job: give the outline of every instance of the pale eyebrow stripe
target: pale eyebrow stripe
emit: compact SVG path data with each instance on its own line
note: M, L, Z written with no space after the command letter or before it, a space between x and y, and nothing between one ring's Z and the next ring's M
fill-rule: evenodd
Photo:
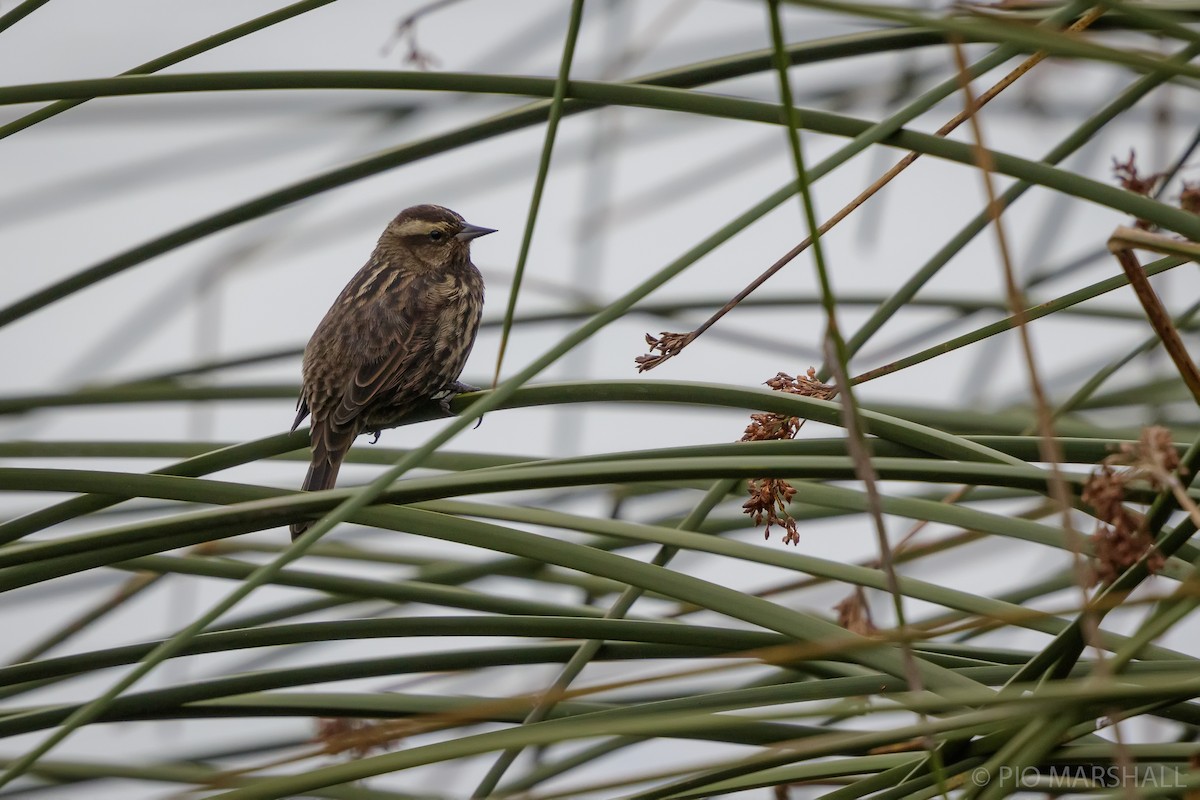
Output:
M435 229L446 231L449 226L445 223L414 219L405 221L395 231L396 235L426 234Z

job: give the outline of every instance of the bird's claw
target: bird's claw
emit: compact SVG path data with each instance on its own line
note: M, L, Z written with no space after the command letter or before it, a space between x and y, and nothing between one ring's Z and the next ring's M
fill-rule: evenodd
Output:
M375 430L373 431L368 431L373 437L369 443L373 445L379 441L381 434L382 430Z

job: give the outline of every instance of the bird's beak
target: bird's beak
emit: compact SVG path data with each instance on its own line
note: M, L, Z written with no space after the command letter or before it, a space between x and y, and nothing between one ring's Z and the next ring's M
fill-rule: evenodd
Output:
M466 224L460 232L455 237L458 241L468 242L479 237L496 232L496 230L474 225Z

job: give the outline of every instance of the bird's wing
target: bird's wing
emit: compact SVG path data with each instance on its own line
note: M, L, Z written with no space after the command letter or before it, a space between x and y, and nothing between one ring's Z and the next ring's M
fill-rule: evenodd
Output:
M329 418L336 428L351 425L373 406L400 405L409 400L415 400L439 388L428 385L439 370L431 361L433 342L447 306L447 297L437 290L440 284L421 283L418 278L404 295L406 301L398 313L391 311L385 324L381 324L376 330L388 330L389 336L378 349L379 355L369 359L350 375L340 400Z

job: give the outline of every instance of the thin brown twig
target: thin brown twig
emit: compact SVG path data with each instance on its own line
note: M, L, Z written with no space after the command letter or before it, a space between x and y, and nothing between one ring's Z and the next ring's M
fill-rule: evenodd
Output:
M1083 606L1087 609L1090 572L1083 551L1083 538L1072 522L1072 495L1061 468L1063 457L1062 449L1054 431L1054 416L1040 377L1027 323L1027 301L1017 279L1001 215L1003 211L994 181L995 166L991 153L985 146L982 127L977 114L970 114L970 124L973 140L973 148L988 200L988 210L997 239L1009 305L1014 315L1036 416L1040 457L1049 467L1048 493L1059 510L1064 534L1074 556L1074 571ZM1100 642L1099 619L1092 611L1086 610L1079 617L1085 641L1096 651L1095 675L1106 675L1110 673ZM966 108L974 108L962 40L953 38L953 51L962 84ZM1132 760L1127 748L1122 743L1119 730L1114 729L1114 759L1123 767L1132 767ZM1136 796L1129 790L1129 798Z
M697 328L685 334L664 332L657 338L647 334L646 338L651 352L634 359L640 373L654 368L677 355L719 320L812 244L814 236L810 235L786 253ZM959 112L933 134L939 137L946 136L1048 56L1046 51L1037 51L973 101L972 107ZM916 151L910 151L886 172L817 228L816 236L823 236L915 162L922 154ZM1066 29L1066 33L1077 33L1087 28L1105 13L1104 7L1095 6Z
M1135 247L1139 247L1200 260L1200 248L1162 236L1131 228L1117 228L1108 241L1108 247L1120 264L1147 316L1151 325L1180 374L1182 380L1200 405L1200 372L1188 353L1176 328L1133 251Z
M842 403L842 414L846 435L847 451L854 465L856 475L863 484L866 496L866 509L876 535L879 558L888 592L891 596L897 623L907 630L903 601L905 596L898 579L894 556L883 517L883 505L878 486L879 479L873 463L871 451L852 392L846 391L846 402ZM911 640L904 635L899 642L906 680L912 692L921 692L924 687ZM837 357L832 341L827 341L826 363L833 365L836 386L849 386L849 380L843 360ZM931 736L923 737L923 746L935 760L939 758L936 745ZM923 712L918 716L923 724L929 721ZM831 316L831 328L835 325Z
M1035 354L1028 330L1027 300L1017 280L1007 236L1001 217L1003 209L994 181L994 161L984 142L982 128L977 115L972 112L969 117L975 158L982 178L988 201L987 208L997 240L997 245L1002 264L1007 301L1011 310L1028 373L1028 380L1035 407L1042 460L1049 463L1051 472L1050 490L1062 513L1064 530L1075 531L1070 519L1071 495L1061 472L1063 455L1054 433L1052 411L1038 372ZM979 104L972 99L972 92L967 75L967 65L961 40L953 39L953 52L962 82L965 110L977 108Z

